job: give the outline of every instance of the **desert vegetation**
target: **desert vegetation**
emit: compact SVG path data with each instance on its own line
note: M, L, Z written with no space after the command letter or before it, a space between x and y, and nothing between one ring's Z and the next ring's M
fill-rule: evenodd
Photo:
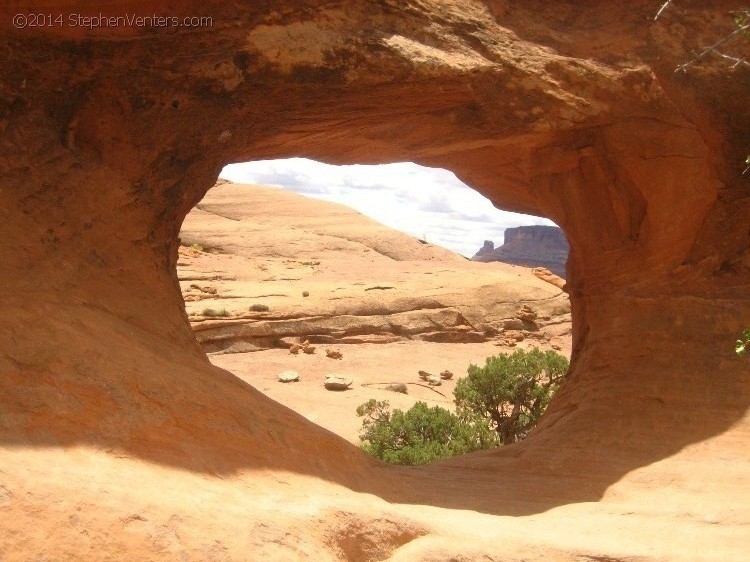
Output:
M678 66L674 71L681 71L686 72L688 68L710 55L714 55L726 61L730 64L729 68L734 71L739 67L750 67L750 63L745 56L738 56L728 53L723 48L736 37L741 37L745 39L750 38L750 9L745 7L734 11L730 13L734 22L734 28L722 36L712 44L696 54L689 60ZM657 20L664 11L671 5L673 0L666 0L661 6L653 20ZM745 167L741 174L746 175L750 170L750 154L748 154L744 162Z
M568 369L568 359L553 351L543 352L535 348L528 351L522 350L487 358L485 366L469 365L467 372L468 376L458 380L454 392L456 414L440 406L429 407L425 402L418 402L408 410L390 410L388 402L371 399L357 408L357 415L364 418L360 436L363 450L389 463L405 465L418 465L474 451L510 444L525 438L538 421Z
M202 315L206 317L227 317L231 315L226 308L219 310L214 309L210 308L206 308L202 310Z
M745 354L748 349L750 349L750 328L746 328L743 333L742 337L736 342L736 352L739 356Z
M459 416L440 406L429 407L425 402L418 402L407 411L397 410L390 411L388 402L371 399L357 408L357 415L364 418L361 437L363 441L362 450L391 464L408 465L419 465L474 451L498 446L499 442L496 434L483 418L471 415Z
M502 354L487 359L483 367L469 365L467 377L459 380L454 392L458 412L467 412L486 417L497 432L502 443L506 445L524 439L538 421L569 367L569 362L565 357L553 351L543 352L536 348L527 351L517 350L511 354Z

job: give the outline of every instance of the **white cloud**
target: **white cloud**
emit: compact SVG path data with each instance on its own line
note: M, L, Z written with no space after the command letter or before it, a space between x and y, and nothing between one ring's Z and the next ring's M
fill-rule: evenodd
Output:
M312 197L344 204L388 226L408 233L419 238L426 237L430 243L443 246L470 257L479 250L485 240L493 240L497 246L502 244L505 228L531 224L555 224L547 219L498 210L483 196L464 184L451 172L443 169L429 168L406 162L383 165L365 165L335 166L300 158L282 160L260 161L227 165L219 176L238 183L275 185Z

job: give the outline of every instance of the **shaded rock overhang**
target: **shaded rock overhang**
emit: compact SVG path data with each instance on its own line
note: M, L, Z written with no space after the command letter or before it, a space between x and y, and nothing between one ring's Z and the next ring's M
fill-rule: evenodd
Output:
M750 316L750 187L740 172L750 142L749 73L714 59L675 74L690 52L727 32L732 1L698 1L654 20L655 2L430 1L308 2L132 2L127 12L211 17L210 28L54 27L15 29L6 17L0 25L0 248L6 320L0 327L0 378L4 413L0 442L43 444L89 443L117 447L163 462L228 472L251 461L345 476L371 465L328 436L304 439L278 421L291 415L209 367L189 328L175 274L179 225L228 162L300 156L341 164L409 161L450 169L501 208L549 217L564 229L571 246L567 277L574 317L574 350L571 374L536 433L523 447L530 459L554 448L560 459L576 459L571 475L588 465L593 484L580 494L593 498L624 473L726 430L744 417L750 398L745 366L732 357L732 343ZM8 11L120 15L121 2L11 2ZM279 439L267 441L257 426L272 428ZM322 447L330 458L347 459L334 467L318 454ZM158 447L150 428L161 419ZM280 460L274 452L281 441L288 454Z

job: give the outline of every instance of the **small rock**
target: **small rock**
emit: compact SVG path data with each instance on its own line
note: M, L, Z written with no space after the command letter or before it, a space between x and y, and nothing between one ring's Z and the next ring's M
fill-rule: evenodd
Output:
M295 382L299 381L300 376L297 372L293 371L284 371L278 375L278 380L283 383Z
M504 339L509 340L513 340L518 342L523 341L526 337L522 331L512 330L508 330L503 333Z
M316 348L315 346L311 346L308 339L304 339L299 345L302 350L305 354L312 354L314 353Z
M425 371L421 370L419 372L418 370L419 377L423 380L427 380L428 376L434 376Z
M434 375L429 375L426 380L430 386L440 386L442 383L441 379L438 376Z
M297 344L292 344L289 349L290 353L297 355L301 347Z
M346 390L352 385L353 381L352 379L338 376L327 375L324 380L324 387L329 390Z
M522 305L516 313L516 318L526 322L533 322L537 318L537 314L532 308L527 305Z
M557 344L553 343L551 346L553 350L561 350L561 346Z
M501 339L501 340L494 343L493 345L497 346L514 347L516 346L516 342L515 340L507 339Z
M337 359L342 359L343 355L339 350L327 349L326 350L326 355L328 358Z
M405 384L401 383L396 383L392 384L389 384L384 388L389 391L396 392L404 394L408 394L407 386Z
M453 374L450 370L445 370L440 373L440 378L444 380L448 380L452 379L453 375Z
M302 294L303 297L308 297L310 293L308 292L310 291L303 291Z

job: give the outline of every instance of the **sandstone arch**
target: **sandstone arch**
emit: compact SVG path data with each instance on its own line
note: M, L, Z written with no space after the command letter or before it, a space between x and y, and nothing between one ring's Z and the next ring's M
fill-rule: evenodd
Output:
M574 371L538 432L526 445L447 463L420 474L453 474L457 490L470 474L484 474L469 493L449 494L443 505L501 514L531 513L572 502L597 500L625 475L706 440L700 464L689 452L663 471L689 482L707 478L728 453L739 468L747 466L748 367L732 356L731 344L750 315L750 195L738 167L748 143L747 74L709 65L683 76L671 72L697 40L718 36L731 1L698 2L652 25L653 3L540 2L384 0L377 2L278 2L253 8L214 2L184 2L179 15L211 14L213 29L174 30L49 28L17 30L2 22L0 85L0 249L6 319L0 327L1 443L10 450L80 445L204 473L242 476L249 469L272 469L314 475L396 501L431 503L430 495L411 472L381 469L345 445L206 363L189 330L174 274L179 226L227 162L300 155L336 163L372 163L406 159L450 169L503 208L548 216L565 230L571 244L568 278L574 313ZM37 2L42 10L91 10L87 2L60 3ZM120 6L111 1L101 11L117 14ZM144 0L139 10L164 7Z

